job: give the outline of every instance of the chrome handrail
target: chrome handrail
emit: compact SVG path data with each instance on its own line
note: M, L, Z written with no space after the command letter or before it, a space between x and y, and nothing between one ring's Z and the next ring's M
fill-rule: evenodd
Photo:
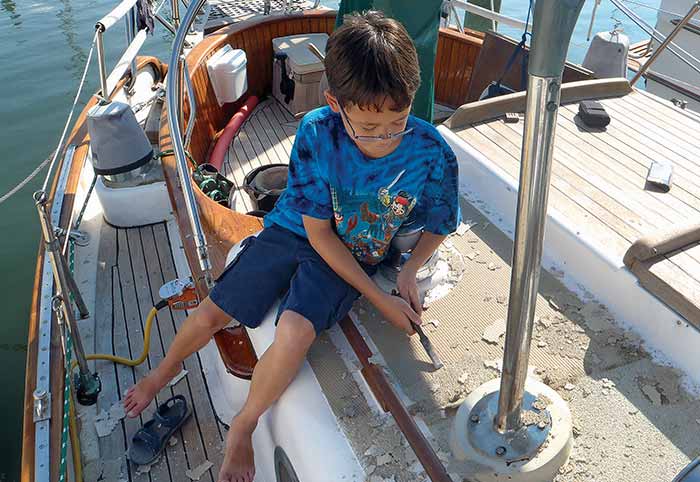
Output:
M461 0L450 0L450 5L480 16L495 22L502 23L502 24L521 29L527 28L530 31L532 27L532 24L527 24L523 21L473 4L471 4Z
M186 150L189 146L196 116L196 104L194 101L194 94L189 73L189 69L184 58L182 58L183 74L184 81L187 89L189 108L190 106L188 121L184 138L184 146Z
M663 44L667 37L662 34L648 24L627 7L621 0L610 0L616 7L639 27L647 33L653 39ZM682 48L671 41L666 43L665 50L667 50L689 67L696 72L700 74L700 60ZM700 2L695 2L691 9ZM690 59L698 65L692 63L687 59ZM649 64L648 60L645 65ZM659 47L657 51L661 48Z
M191 2L178 27L173 44L167 77L166 99L167 105L167 116L173 150L181 185L185 195L185 204L196 247L198 261L208 288L212 286L211 269L211 264L208 252L206 238L201 224L196 200L190 178L185 149L181 135L182 97L182 79L184 70L181 66L183 48L185 44L185 39L199 11L205 4L207 0L197 0ZM194 105L194 98L190 94L190 104ZM188 127L193 124L194 118L191 118Z
M126 69L129 65L132 72L132 83L136 75L136 68L135 57L146 39L142 31L136 32L136 6L137 0L124 0L95 24L98 59L98 70L100 81L102 102L108 102L114 86L110 87L110 82L115 85ZM126 17L127 48L119 61L108 77L106 72L104 44L103 37L105 32L123 17Z

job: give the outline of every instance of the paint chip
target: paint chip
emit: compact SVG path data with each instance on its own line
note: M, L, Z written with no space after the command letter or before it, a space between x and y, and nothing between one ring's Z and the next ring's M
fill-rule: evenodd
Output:
M475 223L468 221L468 223L466 223L462 222L457 228L456 233L458 236L462 236L468 232L472 227Z
M498 319L484 330L482 337L482 341L483 340L490 344L498 344L500 337L503 336L506 330L506 321L503 319Z
M168 386L172 387L173 386L180 382L188 373L188 371L184 369L181 372L173 378L168 384Z
M190 469L185 472L186 476L192 480L196 480L196 481L200 480L201 476L209 470L214 464L206 459L202 464L192 469Z

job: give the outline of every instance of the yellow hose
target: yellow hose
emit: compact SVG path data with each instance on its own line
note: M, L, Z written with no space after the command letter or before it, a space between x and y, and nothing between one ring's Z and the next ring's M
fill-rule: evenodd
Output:
M105 360L124 365L133 367L142 364L148 356L150 345L150 337L153 321L158 311L158 307L154 306L151 309L146 319L144 334L143 349L141 355L134 360L109 354L91 354L86 356L86 360ZM74 465L75 482L82 482L82 470L80 456L81 453L75 412L72 397L69 406L69 425ZM77 360L73 360L71 364L71 372L77 367Z
M105 360L124 365L133 367L142 364L148 356L150 345L150 335L153 321L157 313L158 309L154 306L150 311L146 319L144 334L144 345L141 355L136 359L130 359L110 354L91 354L86 356L86 360ZM73 370L77 365L77 360L73 360L72 365Z

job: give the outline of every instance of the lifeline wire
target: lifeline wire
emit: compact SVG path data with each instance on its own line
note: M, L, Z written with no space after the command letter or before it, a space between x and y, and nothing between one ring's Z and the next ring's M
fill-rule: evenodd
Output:
M67 131L70 124L78 101L83 88L96 42L98 32L96 31L94 35L88 56L78 89L61 136L58 146L54 154L48 171L42 187L41 191L46 192L53 168L57 159L61 152Z

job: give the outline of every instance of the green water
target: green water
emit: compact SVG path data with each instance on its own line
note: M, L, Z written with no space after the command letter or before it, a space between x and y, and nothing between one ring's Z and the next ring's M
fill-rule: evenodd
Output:
M6 192L35 168L56 145L87 56L96 20L110 10L117 1L107 0L16 1L0 0L0 126L0 196ZM0 301L3 313L0 323L0 477L0 482L19 480L22 405L28 316L39 237L39 230L31 193L40 187L43 179L43 172L19 193L0 206L0 250L2 274L0 278ZM589 0L577 28L570 56L576 62L582 61L586 46L585 38L593 2ZM147 43L143 52L167 60L170 35L157 25L157 32ZM125 45L124 29L118 25L106 33L105 44L108 57L113 63ZM524 19L526 8L525 0L503 0L503 13ZM599 10L594 32L610 28L612 7L605 1ZM96 90L98 82L93 60L85 91L88 95ZM633 42L645 36L625 21L624 25ZM647 9L637 9L649 22L654 23L655 11ZM507 34L520 35L515 29L503 29ZM85 95L76 112L76 117L84 105ZM328 6L337 5L337 1L323 1ZM658 5L659 0L648 0L649 4Z

